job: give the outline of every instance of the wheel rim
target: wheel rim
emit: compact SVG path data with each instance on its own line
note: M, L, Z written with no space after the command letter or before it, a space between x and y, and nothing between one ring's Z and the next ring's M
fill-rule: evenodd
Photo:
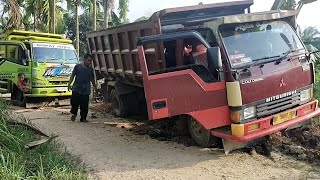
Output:
M203 142L200 143L203 143L209 140L207 139L210 138L210 133L208 136L208 130L203 127L199 122L192 118L190 122L190 125L193 136L195 136L195 138Z

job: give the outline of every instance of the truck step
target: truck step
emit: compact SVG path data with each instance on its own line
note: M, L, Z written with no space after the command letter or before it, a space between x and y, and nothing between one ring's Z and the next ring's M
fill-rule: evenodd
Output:
M6 81L1 81L0 79L0 84L8 84L8 82Z
M0 88L0 93L4 93L8 92L8 89L4 88Z

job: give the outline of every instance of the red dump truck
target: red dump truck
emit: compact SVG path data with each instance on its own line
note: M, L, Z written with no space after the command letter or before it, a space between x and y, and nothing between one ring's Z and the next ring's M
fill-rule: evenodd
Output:
M235 147L239 147L281 130L294 127L300 124L307 122L312 118L319 115L318 101L313 98L314 66L309 54L296 31L296 19L297 11L272 11L256 13L250 13L251 0L201 5L166 9L154 13L148 20L137 22L87 34L90 51L94 58L94 64L97 80L102 80L101 91L107 101L111 102L114 113L118 116L125 116L146 109L150 121L169 118L187 122L186 127L197 144L204 147L212 145L217 138L222 138L224 147L227 152Z

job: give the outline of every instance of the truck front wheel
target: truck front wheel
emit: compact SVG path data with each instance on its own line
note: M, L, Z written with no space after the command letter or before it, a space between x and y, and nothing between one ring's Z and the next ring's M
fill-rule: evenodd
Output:
M11 99L14 105L22 107L26 107L26 97L25 97L23 92L19 89L18 88L15 84L12 89L11 95Z
M18 106L22 107L26 107L26 97L25 97L23 92L21 90L17 90L16 94L15 98L16 96L16 101Z
M125 97L121 97L116 91L115 89L112 89L110 93L110 100L112 108L113 114L119 117L126 117L128 113L128 110L127 105L125 101Z
M211 135L211 134L210 130L204 129L206 128L197 121L197 120L192 117L188 117L188 127L190 134L192 138L196 144L202 147L209 147L213 145L217 140L217 138Z

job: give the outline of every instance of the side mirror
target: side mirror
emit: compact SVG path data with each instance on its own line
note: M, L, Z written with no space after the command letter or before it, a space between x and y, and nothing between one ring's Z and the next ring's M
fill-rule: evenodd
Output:
M27 49L25 49L24 52L24 59L27 59L28 60L30 56L30 51Z
M207 49L208 68L212 71L215 70L215 71L221 69L222 67L222 62L220 48L218 47L211 47Z
M30 52L27 48L26 50L25 48L22 60L23 65L28 66L29 64L28 59L29 61L30 56Z

